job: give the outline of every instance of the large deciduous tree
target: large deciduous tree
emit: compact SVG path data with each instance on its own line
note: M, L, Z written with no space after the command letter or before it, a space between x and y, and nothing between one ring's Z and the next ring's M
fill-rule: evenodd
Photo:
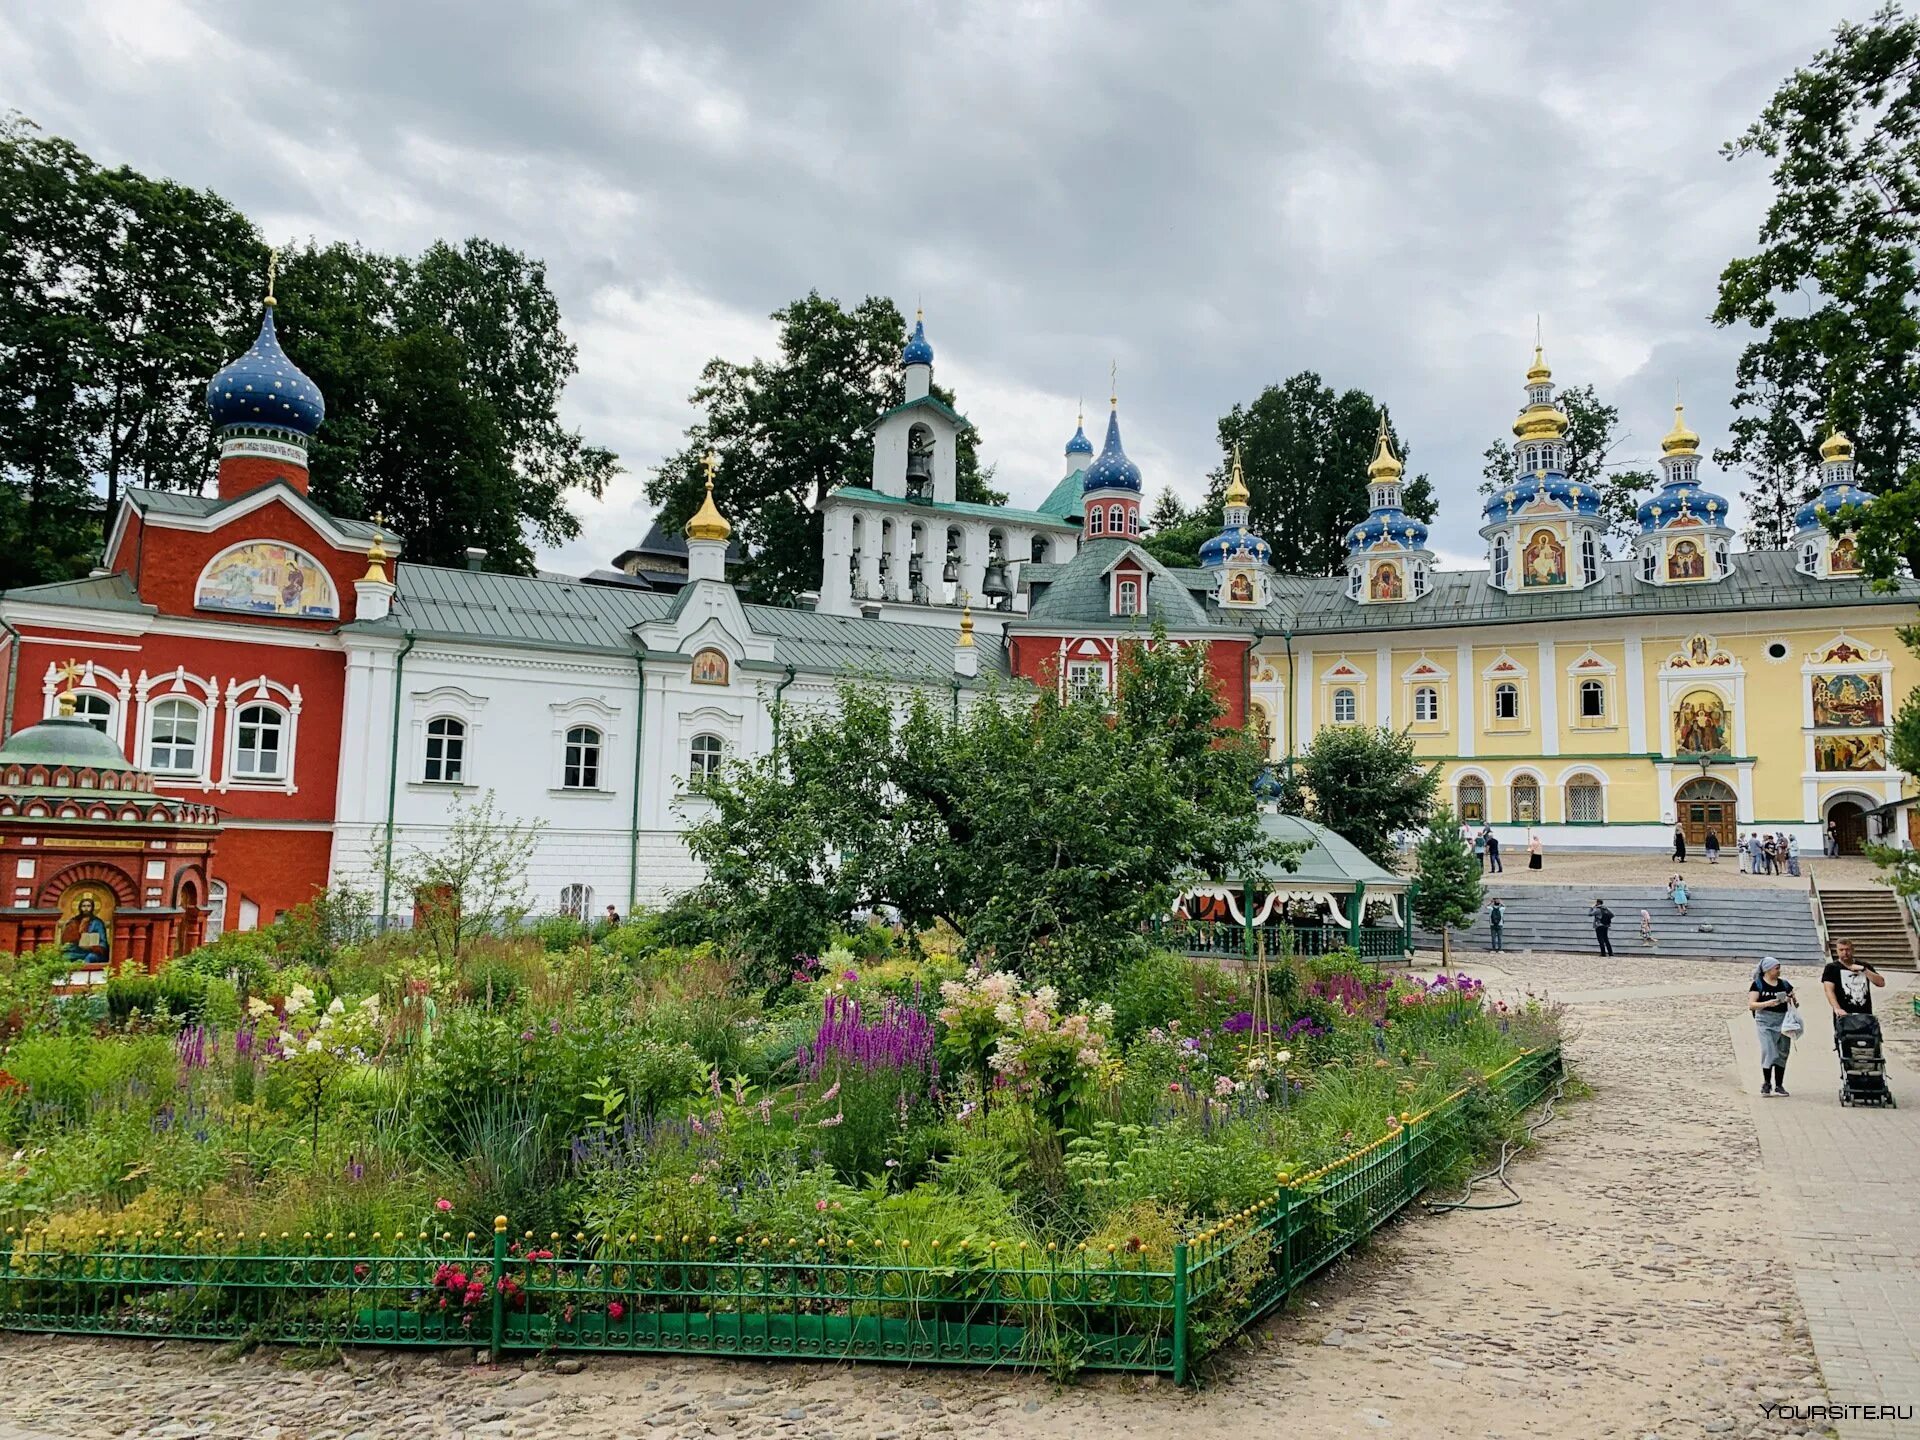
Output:
M1167 911L1181 879L1278 858L1262 837L1253 787L1262 759L1241 734L1218 728L1221 708L1200 647L1177 647L1157 637L1126 646L1113 695L1063 699L1052 692L988 694L956 716L947 697L919 695L901 711L883 691L849 686L826 710L785 712L779 751L726 769L703 788L709 814L689 831L688 845L710 872L704 891L726 928L758 957L764 977L777 978L861 908L892 906L913 928L944 920L961 933L969 953L1086 992L1136 944L1140 923Z
M1225 454L1238 443L1249 490L1251 527L1271 544L1275 569L1284 574L1337 575L1346 563L1346 533L1368 513L1367 467L1373 457L1383 410L1378 401L1357 387L1338 393L1313 372L1304 370L1278 385L1268 385L1250 404L1236 406L1218 421L1218 438ZM1437 499L1427 476L1409 471L1403 490L1405 512L1424 522L1433 520ZM1213 474L1205 514L1217 515L1227 473L1225 464ZM1389 420L1388 427L1398 455L1407 462L1410 451Z
M1289 769L1281 806L1335 830L1377 863L1389 869L1398 869L1400 837L1428 826L1440 785L1438 765L1419 760L1411 735L1381 727L1343 725L1321 729Z
M1617 457L1627 438L1621 434L1619 408L1600 399L1591 383L1560 388L1556 396L1567 417L1568 478L1593 488L1601 497L1601 511L1616 546L1638 532L1637 511L1640 502L1658 486L1659 478L1655 470L1624 465ZM1517 477L1517 459L1511 439L1501 438L1489 445L1485 452L1480 493L1486 496L1508 487Z
M780 603L819 586L822 566L821 502L834 487L871 481L871 427L878 416L905 399L900 359L906 339L905 320L889 298L869 297L850 309L813 291L772 314L779 327L778 353L742 364L718 356L707 363L690 398L705 417L688 431L686 447L666 459L648 485L648 498L659 506L662 523L675 530L693 514L704 492L702 461L710 451L721 457L715 499L749 549L749 560L736 577L759 599ZM1004 503L979 465L977 432L966 429L957 447L957 498L963 501ZM933 394L951 406L953 394L935 384Z
M1753 125L1722 152L1732 161L1759 156L1772 164L1773 197L1759 231L1757 252L1731 261L1722 273L1714 322L1760 329L1739 360L1734 399L1738 412L1723 459L1746 466L1759 477L1763 511L1784 513L1811 491L1819 444L1835 426L1855 439L1861 482L1879 497L1861 526L1865 562L1876 577L1920 566L1920 268L1920 23L1890 3L1865 22L1838 25L1832 44L1782 83Z
M1149 515L1147 530L1139 542L1156 560L1168 566L1189 567L1196 564L1201 545L1221 531L1223 522L1218 496L1190 508L1183 505L1171 488L1163 490Z

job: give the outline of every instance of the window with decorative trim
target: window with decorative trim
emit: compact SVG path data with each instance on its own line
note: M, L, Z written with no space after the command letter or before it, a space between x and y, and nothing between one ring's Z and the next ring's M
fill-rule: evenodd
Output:
M1818 571L1818 546L1816 542L1807 542L1801 548L1799 562L1799 568L1801 572L1810 575L1816 575Z
M106 695L94 691L75 690L69 692L73 697L75 717L87 721L102 733L111 737L115 735L116 702Z
M1506 535L1498 535L1493 539L1491 561L1491 583L1497 588L1505 589L1508 584L1510 563L1507 539Z
M465 781L465 750L468 732L466 723L455 716L435 716L426 723L422 778L427 783L459 784Z
M565 733L563 763L562 788L579 790L596 790L600 788L602 750L604 741L603 733L594 726L578 725L569 728Z
M1363 570L1361 566L1356 565L1349 568L1347 592L1350 598L1358 598L1362 592L1363 582Z
M288 730L288 716L278 705L262 702L253 702L239 707L235 715L236 733L232 779L239 781L279 780L285 777Z
M1493 696L1493 718L1500 721L1517 722L1521 717L1519 687L1511 682L1501 682L1494 687Z
M1656 546L1650 545L1643 547L1641 552L1640 577L1646 581L1653 581L1657 579L1658 552Z
M1604 820L1604 791L1597 778L1590 774L1580 774L1571 778L1566 784L1566 819L1573 823L1597 823Z
M1356 691L1347 687L1340 687L1333 692L1331 704L1332 721L1336 724L1352 724L1356 722L1358 712Z
M190 775L199 773L206 713L200 703L191 699L175 696L152 703L149 721L148 768L157 775Z
M559 913L574 920L587 921L593 919L593 888L589 885L577 883L563 886L560 893Z
M1428 589L1428 576L1427 567L1422 563L1415 563L1412 568L1412 592L1415 598L1424 596Z
M1068 663L1066 681L1067 695L1069 699L1103 698L1107 691L1107 665L1101 661L1072 660Z
M1578 682L1578 715L1582 720L1591 721L1603 720L1607 713L1605 681L1599 679L1589 678Z
M1119 579L1116 584L1115 614L1122 616L1134 616L1140 613L1138 581L1131 579Z
M1723 578L1730 574L1730 550L1728 542L1723 540L1715 542L1713 549L1715 576Z
M1541 793L1538 780L1531 776L1519 776L1510 783L1510 814L1514 823L1537 823L1541 818Z
M1090 508L1087 515L1088 525L1088 535L1093 536L1100 536L1104 534L1105 522L1105 511L1097 505Z
M1137 508L1130 508L1127 513L1127 533L1132 536L1138 536L1141 532L1141 523Z
M1439 690L1433 686L1423 685L1415 688L1413 694L1413 714L1415 721L1425 723L1438 722L1441 711Z
M1116 502L1108 506L1108 524L1110 532L1116 535L1125 534L1124 508L1120 503Z
M695 792L701 791L718 773L724 757L724 743L720 736L704 733L692 737L689 748L688 789Z
M1581 557L1583 584L1590 585L1597 583L1600 577L1600 564L1597 538L1592 530L1582 531L1581 548Z
M1456 786L1456 806L1458 818L1462 823L1484 823L1486 816L1486 791L1484 782L1477 776L1463 776Z

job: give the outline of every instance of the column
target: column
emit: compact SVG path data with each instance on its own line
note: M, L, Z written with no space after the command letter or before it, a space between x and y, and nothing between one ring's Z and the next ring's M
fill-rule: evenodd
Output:
M1627 722L1627 749L1634 754L1647 754L1646 698L1643 650L1640 635L1632 634L1624 639L1624 676L1623 691Z
M824 529L820 609L823 613L844 614L850 611L851 587L850 561L852 513L843 507L836 507L828 512Z
M860 561L862 598L868 600L878 599L880 591L879 560L881 548L881 531L878 521L869 516L867 522L863 527L863 543Z
M1559 688L1561 678L1557 664L1555 644L1552 640L1544 639L1538 645L1540 678L1539 687L1540 755L1556 757L1559 753ZM1545 804L1543 791L1543 810Z
M1393 696L1398 684L1397 678L1391 675L1392 655L1390 648L1382 647L1376 651L1375 671L1376 675L1376 719L1379 726L1393 729Z
M1457 647L1454 680L1456 691L1458 737L1454 752L1461 757L1473 757L1476 752L1476 698L1478 678L1474 671L1472 645L1463 643Z
M891 568L894 595L902 603L910 603L912 594L910 563L913 552L913 534L911 522L901 521L894 526Z
M982 594L989 549L989 536L983 527L965 523L960 530L961 573L960 584L963 599L975 609L983 608L984 603Z

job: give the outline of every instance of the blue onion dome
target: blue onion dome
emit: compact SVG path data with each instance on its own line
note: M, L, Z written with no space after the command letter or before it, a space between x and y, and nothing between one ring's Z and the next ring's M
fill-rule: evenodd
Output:
M1086 469L1083 481L1083 493L1112 489L1140 491L1142 487L1141 470L1125 455L1118 427L1117 408L1111 411L1103 449Z
M1726 528L1729 524L1729 503L1726 498L1695 483L1668 485L1638 507L1637 516L1641 532L1646 534L1670 527L1681 520L1708 527Z
M1845 481L1823 486L1816 498L1802 505L1796 513L1795 526L1799 531L1825 530L1827 519L1852 513L1855 520L1865 508L1869 499L1868 493L1856 483Z
M1095 453L1092 444L1084 432L1084 423L1083 418L1079 423L1073 436L1066 445L1065 454L1069 457L1090 457Z
M1264 766L1256 777L1253 783L1253 791L1258 799L1270 801L1279 799L1284 791L1284 784L1271 766Z
M1562 474L1550 472L1543 476L1532 474L1517 476L1506 486L1490 494L1483 507L1483 517L1488 524L1499 525L1517 518L1527 506L1544 497L1581 516L1597 516L1601 510L1601 495L1596 487L1573 480Z
M1229 527L1200 546L1199 559L1201 566L1216 569L1243 552L1249 558L1262 564L1271 564L1271 548L1264 538L1241 527Z
M217 373L207 387L207 409L215 430L237 426L258 427L290 432L304 439L312 436L324 419L325 405L317 386L292 363L280 346L275 329L273 300L269 297L257 338L248 350Z
M903 367L917 365L932 366L934 358L933 350L926 337L922 315L917 310L915 324L909 340L903 350L901 362Z
M1366 550L1383 540L1389 540L1406 549L1417 550L1426 548L1429 532L1426 525L1400 509L1375 511L1349 530L1346 542L1350 552Z

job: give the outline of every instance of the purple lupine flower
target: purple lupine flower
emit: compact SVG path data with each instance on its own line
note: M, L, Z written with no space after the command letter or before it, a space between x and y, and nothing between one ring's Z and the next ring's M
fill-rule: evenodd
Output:
M250 1057L254 1051L255 1031L251 1024L244 1024L236 1030L234 1037L235 1059Z

